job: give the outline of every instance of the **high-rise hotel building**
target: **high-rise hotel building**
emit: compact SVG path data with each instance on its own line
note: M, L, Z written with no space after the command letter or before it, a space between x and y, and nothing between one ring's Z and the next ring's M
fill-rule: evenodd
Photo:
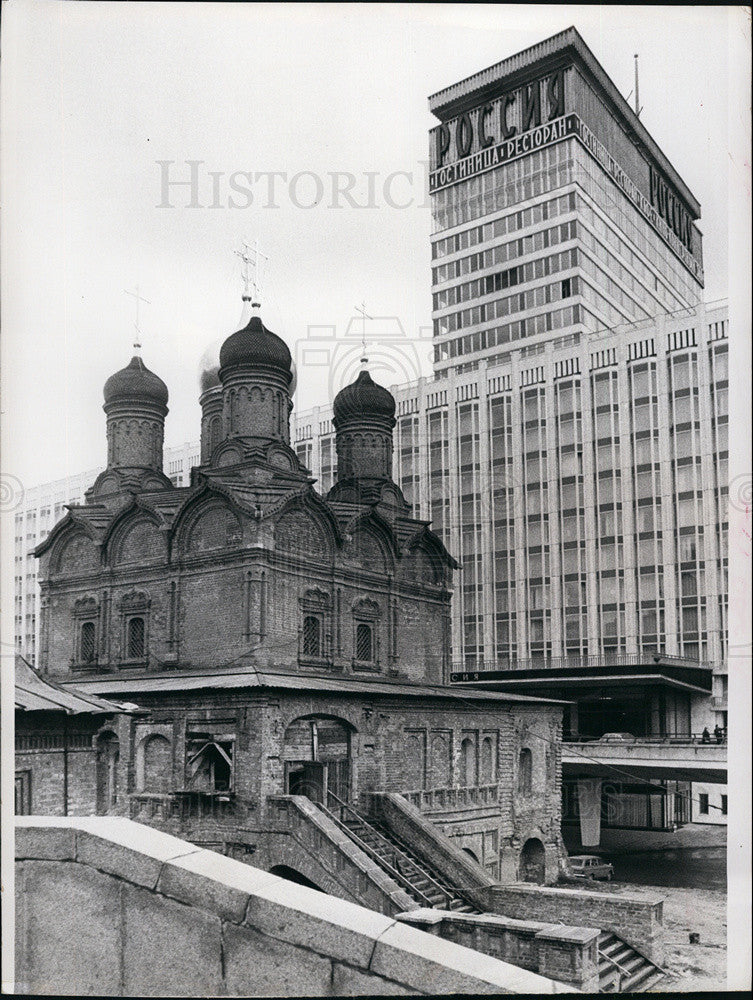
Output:
M429 519L461 564L453 605L453 657L458 681L492 673L520 691L549 684L553 693L585 692L570 729L597 736L606 731L687 733L726 723L728 326L726 305L702 303L703 269L698 202L573 28L429 98L440 123L431 131L435 376L391 389L399 404L394 474L418 515ZM297 414L296 447L326 492L333 476L333 431L327 407Z
M698 202L573 27L432 96L428 104L440 122L430 135L430 186L433 222L432 281L436 374L475 366L482 357L493 363L504 361L514 347L530 346L555 337L574 337L698 305L703 285L702 240L694 221L701 215Z

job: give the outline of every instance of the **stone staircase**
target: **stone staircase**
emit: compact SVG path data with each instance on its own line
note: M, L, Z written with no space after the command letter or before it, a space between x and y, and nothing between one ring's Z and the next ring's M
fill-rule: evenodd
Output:
M456 911L466 913L480 913L464 896L457 886L449 885L443 877L415 854L407 844L385 825L375 820L368 820L351 806L338 799L330 793L327 808L320 803L319 808L395 881L422 907Z
M646 992L653 989L665 976L664 971L619 937L609 932L605 932L600 935L598 943L599 973L599 993L610 993Z

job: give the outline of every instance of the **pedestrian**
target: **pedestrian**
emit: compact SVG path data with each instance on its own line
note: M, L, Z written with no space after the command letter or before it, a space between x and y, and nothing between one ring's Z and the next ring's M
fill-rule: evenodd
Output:
M705 743L710 743L710 734L708 728L704 727L702 734L702 743L707 744Z
M724 731L717 722L714 728L714 736L718 744L722 744L724 737Z

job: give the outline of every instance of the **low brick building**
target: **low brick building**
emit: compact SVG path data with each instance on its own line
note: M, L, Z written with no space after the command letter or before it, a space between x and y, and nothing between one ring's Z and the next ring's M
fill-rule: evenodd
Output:
M427 523L414 518L391 474L395 400L364 371L334 401L339 476L324 498L289 444L292 374L290 350L251 310L220 352L220 366L202 375L201 465L193 470L190 487L174 488L160 470L168 388L137 356L104 385L109 462L80 505L73 506L38 549L42 592L41 665L48 676L92 694L133 699L149 714L131 719L122 740L116 780L125 792L109 809L168 827L225 850L245 844L257 862L272 868L275 858L258 853L272 795L304 795L325 808L362 807L372 792L401 792L495 879L555 880L560 852L561 704L522 696L449 689L449 615L454 561Z
M121 738L130 732L128 718L139 712L135 705L117 703L59 685L44 678L21 656L17 654L15 662L15 811L17 815L82 816L108 811L118 805L119 750Z

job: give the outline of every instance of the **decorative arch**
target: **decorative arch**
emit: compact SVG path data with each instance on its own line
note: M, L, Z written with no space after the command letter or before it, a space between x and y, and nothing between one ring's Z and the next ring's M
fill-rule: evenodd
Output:
M277 551L310 557L320 560L328 559L331 555L331 534L321 518L301 504L285 509L276 522L274 530L275 547Z
M439 585L442 581L442 570L435 557L424 545L416 545L409 549L402 558L400 568L400 577L404 580L421 584Z
M476 740L470 736L465 736L461 741L460 764L460 786L465 788L476 787L477 779Z
M434 789L450 787L451 778L451 746L449 733L435 733L431 735L429 761L429 788Z
M97 544L82 527L74 526L63 535L56 544L50 563L52 573L56 575L70 575L97 572L101 567L100 552Z
M391 571L392 561L385 545L376 532L365 526L359 526L353 533L351 540L345 546L344 554L350 566L376 573L380 575L385 575Z
M114 526L110 534L109 548L109 561L114 565L130 565L148 562L166 561L167 551L165 536L154 519L145 513L138 511L134 513L126 514L122 520Z
M480 763L480 783L483 785L495 783L496 778L495 741L493 737L488 735L483 737L481 744Z
M188 554L200 554L204 552L240 546L242 539L242 528L240 520L224 500L218 498L207 501L196 509L185 529L183 551Z
M170 740L166 735L159 733L150 733L143 738L137 748L137 781L140 790L145 792L164 793L172 790L172 745Z
M518 765L518 790L521 795L530 795L532 791L533 765L533 754L530 748L524 747L519 750Z

